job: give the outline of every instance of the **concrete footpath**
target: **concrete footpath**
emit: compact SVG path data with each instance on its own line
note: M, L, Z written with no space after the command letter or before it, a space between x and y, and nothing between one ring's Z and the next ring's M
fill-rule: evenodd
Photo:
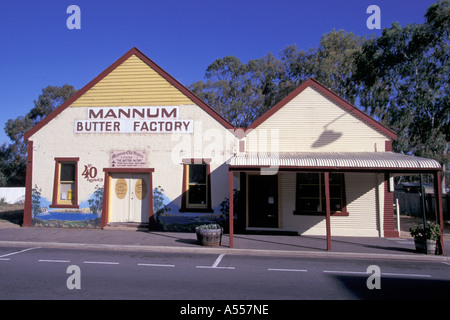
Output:
M136 230L137 229L122 230L79 229L59 228L47 228L33 227L25 228L9 223L0 223L0 246L27 247L41 247L71 249L108 250L151 252L221 254L300 257L357 259L429 261L444 262L450 263L450 237L446 234L445 239L446 255L437 255L416 253L413 239L403 233L401 238L355 237L332 237L332 251L327 251L325 237L317 236L245 234L234 234L234 248L229 248L229 237L225 233L220 247L205 247L198 244L194 233Z

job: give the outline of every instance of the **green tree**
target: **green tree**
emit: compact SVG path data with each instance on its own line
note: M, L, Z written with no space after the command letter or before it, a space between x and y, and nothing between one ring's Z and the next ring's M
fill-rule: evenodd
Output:
M356 69L355 58L361 53L363 44L366 40L362 37L356 36L353 33L342 30L337 31L333 30L329 33L322 36L318 48L312 57L312 75L320 82L327 87L335 92L341 97L354 104L357 97L357 89L356 91L353 76Z
M448 149L450 134L449 71L450 61L449 56L450 0L439 0L427 9L424 24L413 24L402 27L397 23L393 24L391 28L383 30L381 37L369 41L363 45L362 54L358 56L356 60L357 70L354 77L359 84L359 96L361 106L370 114L376 117L398 132L398 140L394 145L396 151L435 159L445 166L448 162Z
M280 98L284 97L297 87L304 81L311 77L313 77L345 99L354 103L357 97L353 75L356 69L355 58L362 50L362 45L366 40L362 37L357 37L353 33L342 30L337 31L334 30L322 36L317 48L310 48L306 51L304 50L298 51L296 45L287 46L281 53L281 59L283 68L283 72L279 86Z
M259 68L258 62L250 62L246 64L242 62L237 58L232 56L228 56L223 58L218 59L208 66L205 74L206 82L200 81L193 83L190 87L193 92L210 105L236 127L246 127L261 114L261 108L264 104L262 90L258 84L260 80L253 75L255 71L259 72L260 76L265 72L265 68Z
M3 176L3 184L13 186L25 184L26 163L27 151L27 142L23 140L24 134L75 93L76 91L73 86L65 84L61 87L57 86L49 86L43 89L37 100L34 101L34 107L24 116L20 116L15 119L9 119L5 125L5 132L12 142L9 144L4 143L0 148L0 171Z
M26 167L26 163L21 156L16 145L12 144L8 145L5 142L0 148L0 186L24 186L24 182Z
M355 101L356 92L352 77L355 67L354 59L356 54L361 52L362 38L342 30L336 31L334 30L322 37L318 47L299 51L296 45L291 45L282 50L279 58L271 53L258 59L251 60L246 64L235 57L230 56L218 59L208 66L205 75L206 81L198 81L190 86L192 91L214 108L235 126L246 127L291 92L309 77L314 77L328 87L352 102Z
M314 59L317 49L311 48L306 51L301 49L299 52L297 45L295 44L286 46L280 53L281 66L282 70L279 77L277 100L281 100L296 88L303 82L314 75Z
M219 59L209 66L205 75L206 82L200 81L192 85L193 91L215 108L226 118L235 125L245 127L282 99L309 77L313 77L345 99L358 106L373 117L397 131L398 139L394 144L394 149L399 152L436 159L445 167L449 160L448 154L450 130L449 97L449 40L450 0L439 0L427 9L424 24L413 24L402 27L397 23L383 30L380 37L373 36L368 38L359 37L350 32L332 30L321 38L318 47L299 51L296 45L288 46L280 52L279 59L271 54L245 64L234 57Z

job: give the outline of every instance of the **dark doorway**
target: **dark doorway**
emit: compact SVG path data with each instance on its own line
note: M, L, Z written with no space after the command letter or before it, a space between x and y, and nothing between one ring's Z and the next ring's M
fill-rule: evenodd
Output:
M249 227L278 228L278 175L248 175L248 203Z

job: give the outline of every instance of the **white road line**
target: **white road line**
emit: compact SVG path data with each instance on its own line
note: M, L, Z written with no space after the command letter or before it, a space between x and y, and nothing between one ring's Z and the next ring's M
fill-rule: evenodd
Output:
M394 276L411 277L425 277L430 278L431 276L432 275L422 274L407 274L391 273L380 273L383 275L390 276Z
M7 258L0 258L0 261L8 261L11 259Z
M41 259L37 261L42 262L48 262L63 263L70 263L70 261L68 260L53 260Z
M325 273L332 273L349 274L359 274L370 275L369 273L365 272L348 271L341 271L327 270L322 271Z
M442 262L443 264L450 265L450 263L444 262Z
M301 269L283 269L273 268L269 268L266 270L273 271L278 271L295 272L308 272L307 270Z
M151 264L141 263L136 264L139 266L143 266L158 267L175 267L175 265L167 264Z
M117 265L120 263L118 262L112 262L96 261L83 261L83 263L88 264L98 264L113 265Z
M220 254L218 258L216 260L212 266L214 268L216 268L221 261L225 255L226 254Z
M431 276L432 275L422 274L411 274L393 273L381 273L381 275L388 276L410 277L423 277L430 278ZM370 273L365 272L349 271L341 271L327 270L322 271L325 273L330 273L349 274L353 274L366 275L368 276L372 274Z
M196 268L214 269L228 269L232 270L236 268L234 267L220 267L204 266L196 266Z
M17 254L21 253L35 249L38 249L36 248L27 248L29 249L25 249L20 251L10 253L0 256L0 258L1 258Z
M218 258L215 261L212 266L196 266L196 268L200 268L215 269L230 269L232 270L236 268L234 267L218 267L219 264L225 255L226 254L220 254Z

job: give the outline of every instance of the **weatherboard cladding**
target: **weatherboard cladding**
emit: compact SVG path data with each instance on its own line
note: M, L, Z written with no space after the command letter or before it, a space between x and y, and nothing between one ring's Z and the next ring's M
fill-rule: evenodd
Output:
M185 104L192 104L194 103L170 83L144 62L136 55L132 55L125 61L105 77L96 84L87 92L73 103L71 107L86 106L92 107L105 106L167 106Z
M345 173L345 187L347 207L349 215L345 217L332 217L331 221L331 225L336 235L336 228L349 233L351 229L353 234L363 235L378 236L377 213L377 207L376 203L377 199L376 189L377 181L377 175L372 173Z
M331 216L331 226L333 235L374 236L379 236L376 201L377 197L375 185L377 185L377 174L371 173L356 173L350 172L344 174L345 178L345 187L348 216ZM317 215L293 215L295 208L296 186L296 174L291 172L280 172L280 195L281 203L280 207L281 223L282 228L288 230L294 230L304 235L325 235L325 217Z
M354 114L312 86L306 88L248 133L246 151L274 151L287 152L310 151L318 152L325 151L384 151L386 140L392 139L378 129Z

